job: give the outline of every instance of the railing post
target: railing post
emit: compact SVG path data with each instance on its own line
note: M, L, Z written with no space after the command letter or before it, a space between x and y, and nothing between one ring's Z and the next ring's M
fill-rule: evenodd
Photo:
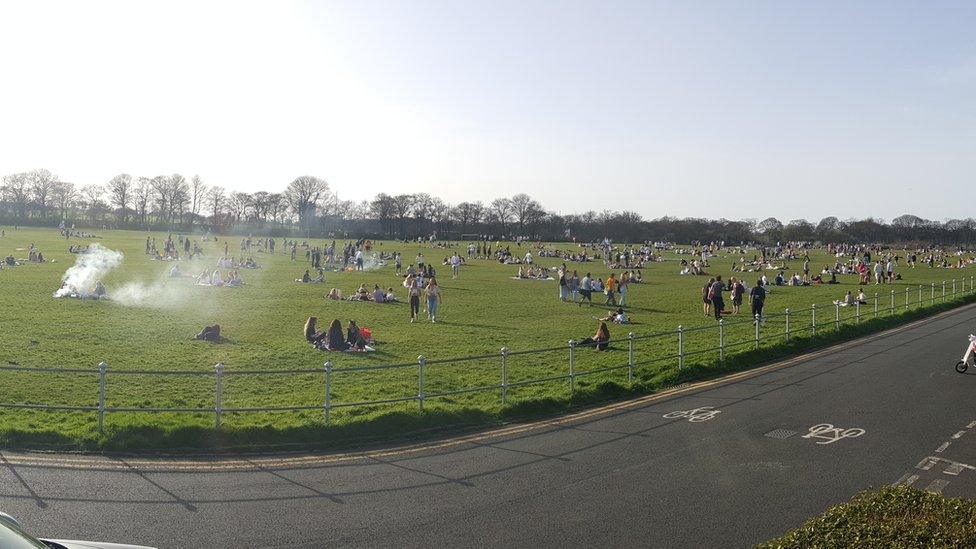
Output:
M506 347L501 347L501 397L503 405L507 403L507 391L508 387L507 364L507 357L510 350Z
M325 389L324 412L324 421L327 426L330 422L331 400L332 367L333 367L331 360L324 363L325 375Z
M879 308L879 296L878 292L875 293L874 308L874 317L877 318L879 313L878 314Z
M905 310L908 311L909 309L910 292L910 288L906 287L905 292L906 297L905 300Z
M856 319L856 323L860 323L860 310L861 302L859 299L855 301L856 314L855 312Z
M918 288L918 296L917 307L921 307L922 306L923 296L923 285L919 285Z
M890 292L890 307L889 314L892 314L895 306L895 290L892 289Z
M421 412L424 410L425 392L425 366L428 359L422 355L418 357L418 363L419 367L418 372L418 396L419 408Z
M720 361L724 361L724 319L719 319L719 355Z
M677 329L678 341L678 364L679 370L683 368L684 364L683 334L683 326L679 325Z
M760 321L761 319L759 314L756 314L754 319L755 321L755 348L758 350L760 346Z
M945 302L946 300L946 282L944 279L942 282L942 301Z
M811 309L811 319L812 335L815 336L816 334L816 304L812 304Z
M840 307L839 302L835 304L835 328L839 330L840 324Z
M933 281L931 284L931 299L932 305L934 305L936 297L936 293L935 284Z
M571 339L568 343L569 345L569 378L570 394L572 395L575 391L575 353L576 341Z
M105 399L106 379L107 363L103 361L98 365L99 371L99 391L98 414L98 433L103 435L104 431Z
M222 402L222 376L224 368L223 364L218 362L215 367L216 374L215 391L215 430L221 430Z
M629 332L628 337L629 344L628 351L628 382L631 383L633 382L634 359L634 347L635 335L633 332Z
M956 293L956 278L952 279L952 296L955 297Z
M786 333L785 331L786 342L789 343L790 341L790 326L791 312L788 307L785 311Z

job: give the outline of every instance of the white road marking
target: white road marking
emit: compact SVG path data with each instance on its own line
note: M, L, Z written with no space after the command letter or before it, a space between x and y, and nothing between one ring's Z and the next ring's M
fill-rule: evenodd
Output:
M964 430L958 432L951 437L954 439L958 439L966 433L966 431Z
M855 438L863 435L866 431L860 428L851 428L845 429L837 428L827 422L810 427L808 434L801 437L807 439L818 438L824 441L816 443L824 445L833 443L845 438Z
M967 426L967 428L971 429L975 427L976 427L976 421L971 421Z
M943 443L940 447L935 450L935 452L940 453L944 451L950 444L950 442L946 441L948 442Z
M927 486L925 490L933 493L940 494L943 490L950 482L943 479L936 479Z
M953 463L946 468L943 472L949 475L958 475L966 468L961 464L957 463Z
M934 466L937 461L936 459L930 457L926 457L915 467L918 469L925 470L929 470Z
M680 411L674 411L663 415L664 418L671 419L688 418L688 422L702 422L710 420L714 418L721 413L721 410L714 410L712 406L707 406L690 410Z

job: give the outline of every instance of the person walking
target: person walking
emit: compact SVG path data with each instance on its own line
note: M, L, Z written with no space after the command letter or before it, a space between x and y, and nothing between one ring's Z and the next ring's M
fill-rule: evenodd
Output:
M577 271L574 270L571 276L568 281L568 285L571 297L572 303L575 305L579 288L580 282Z
M432 323L436 323L436 318L441 297L440 290L435 278L430 278L425 291L427 299L428 316L430 317Z
M455 252L451 258L450 261L452 269L452 278L457 279L459 275L459 270L461 263L461 259L459 255Z
M606 282L605 289L606 297L605 305L617 306L615 295L618 288L618 282L616 278L614 273L611 273Z
M421 289L419 287L416 278L411 277L410 283L408 287L408 293L410 309L410 322L413 323L419 318L419 313Z
M766 291L761 280L757 280L755 286L750 290L751 312L753 318L762 318L763 307L766 296Z

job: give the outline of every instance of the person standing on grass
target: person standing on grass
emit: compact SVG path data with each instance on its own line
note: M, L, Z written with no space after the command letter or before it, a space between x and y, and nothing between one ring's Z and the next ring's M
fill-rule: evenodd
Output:
M413 323L419 318L419 313L421 289L418 285L416 278L410 276L410 281L408 287L408 291L410 310L410 322Z
M580 282L580 291L581 297L578 305L581 307L584 301L584 300L588 301L590 306L593 307L592 296L592 282L590 273L586 273L582 280Z
M732 280L731 292L732 298L733 314L739 314L740 312L742 302L745 289L744 285L739 281L734 278Z
M577 271L574 270L571 276L568 281L568 285L572 301L575 305L576 301L580 282Z
M560 301L565 302L568 296L568 282L566 276L566 272L560 268L559 273L559 278L558 282L559 288L559 297Z
M629 270L623 273L618 285L620 297L619 304L620 307L624 307L628 291L630 280L630 275Z
M618 282L616 278L614 273L611 273L609 277L606 282L605 289L606 297L605 305L617 306L615 294L618 288Z
M441 298L440 290L435 278L431 278L427 286L425 291L427 299L428 314L432 323L436 323L436 319L438 308Z
M750 290L751 312L753 318L762 318L763 307L766 296L766 291L761 280L757 280L756 285Z
M394 259L395 265L395 272L396 276L401 276L402 267L402 263L401 254L397 252Z
M453 275L452 278L457 279L459 275L459 270L461 263L461 259L457 252L455 252L450 260Z
M711 303L710 292L712 284L716 281L712 277L704 286L701 291L703 303L704 316L709 316L710 314Z
M720 275L717 275L714 282L711 287L710 294L710 298L715 318L719 320L724 309L724 302L722 293L725 288Z

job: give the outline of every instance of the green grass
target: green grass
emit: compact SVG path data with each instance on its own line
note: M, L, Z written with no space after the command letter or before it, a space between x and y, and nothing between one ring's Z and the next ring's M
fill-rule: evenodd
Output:
M499 384L502 346L514 352L556 346L559 350L508 357L508 382L567 374L568 339L592 336L604 307L579 307L558 301L556 282L511 280L517 267L473 260L454 281L440 261L450 250L422 248L428 260L435 260L444 296L438 323L408 323L408 306L327 301L323 296L333 286L348 294L361 283L393 286L400 298L405 294L391 266L365 273L327 273L325 285L295 284L307 265L279 251L273 256L253 252L262 269L241 271L247 285L238 289L199 287L164 276L172 264L150 261L144 253L145 233L101 230L101 244L126 254L122 266L104 279L110 291L134 280L166 287L149 306L124 306L114 302L51 298L64 272L76 260L54 230L7 229L0 252L25 258L27 251L14 251L34 241L51 262L0 270L0 363L43 368L85 368L94 374L44 374L2 371L0 402L92 406L98 403L97 363L105 360L111 370L151 370L213 372L215 362L226 364L223 407L320 406L325 395L324 372L289 375L233 376L233 371L319 369L327 359L333 361L332 404L415 396L417 392L417 357L424 354L430 361L473 355L492 356L453 364L430 364L425 371L427 394ZM467 426L560 411L576 406L657 390L663 386L754 365L778 356L903 322L906 286L914 304L918 285L936 284L941 297L941 282L976 272L921 267L900 270L906 279L892 286L866 287L867 294L882 291L881 308L887 308L890 288L896 289L896 314L871 322L873 306L862 307L863 324L854 326L854 308L842 309L845 323L839 333L828 330L834 307L818 309L818 338L811 337L809 311L792 314L793 342L784 344L785 318L771 318L763 329L763 340L780 344L753 351L754 327L746 320L728 319L726 362L719 365L717 350L688 356L681 372L672 356L678 351L675 334L635 342L635 380L629 384L626 368L578 378L573 396L565 380L510 388L504 407L496 390L429 399L422 414L416 402L332 410L330 427L323 429L323 410L224 414L222 433L213 433L213 413L108 413L105 435L97 434L95 413L10 410L0 411L0 445L119 449L228 447L261 444L339 444L343 441L394 436L442 425ZM614 338L676 330L679 324L692 331L684 335L687 352L718 345L714 319L702 316L700 294L703 277L678 276L677 256L668 254L668 260L643 269L647 284L632 286L627 304L634 325L611 327ZM213 407L214 377L182 376L109 375L106 390L107 407ZM375 331L377 353L322 353L304 343L301 327L309 314L323 321L353 319ZM830 303L858 285L854 276L842 276L838 286L776 287L767 300L766 314ZM626 340L607 353L577 349L576 371L623 365L628 361ZM205 324L220 323L227 341L215 345L190 339ZM186 272L213 266L224 245L204 242L206 260L180 263ZM401 251L409 263L420 247L384 241L378 249ZM712 260L711 272L729 277L733 256ZM570 266L604 279L609 272L601 262ZM342 373L344 368L408 363L401 369ZM833 259L817 251L811 265L817 270ZM554 267L561 261L542 258L536 262ZM232 254L241 239L230 237ZM750 286L758 275L748 274Z
M961 499L953 499L907 487L886 487L879 490L860 494L847 503L830 508L824 513L782 537L758 546L765 549L810 548L846 548L851 547L874 548L941 547L976 547L976 501Z

